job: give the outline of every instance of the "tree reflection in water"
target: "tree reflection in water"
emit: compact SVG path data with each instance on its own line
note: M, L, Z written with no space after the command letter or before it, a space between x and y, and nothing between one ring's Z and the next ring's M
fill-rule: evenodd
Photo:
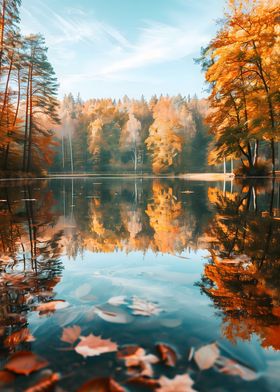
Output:
M209 249L211 256L210 261L205 267L201 285L203 290L212 300L223 316L223 335L235 343L238 339L250 340L253 334L257 334L263 347L273 347L276 351L280 349L280 228L279 209L274 208L276 195L275 188L275 182L270 188L269 184L266 188L251 184L242 187L241 192L225 193L216 188L208 188L209 199L215 207L215 214L206 232L213 239Z
M4 365L13 352L34 351L31 327L35 319L47 341L57 345L61 344L62 329L59 322L71 328L77 314L80 323L70 333L99 332L119 343L150 338L152 347L161 339L189 350L198 349L202 345L219 338L219 325L222 319L221 335L231 342L249 341L256 334L264 348L280 349L280 258L279 183L208 184L166 179L130 179L125 181L100 179L76 180L69 179L0 185L0 326L1 360ZM83 260L89 255L108 255L107 260L118 259L118 269L125 263L124 274L113 271L120 282L132 280L130 287L143 283L143 287L155 285L153 292L168 293L166 301L175 301L172 317L148 297L144 301L133 296L128 308L135 303L146 308L139 311L146 315L142 321L131 312L118 314L119 320L130 320L133 324L114 330L105 326L115 317L111 307L103 309L102 301L95 304L95 296L103 295L114 286L114 282L101 289L89 264L84 265ZM186 353L180 352L180 369L190 366L196 389L201 390L213 379L213 391L219 384L219 379L204 371L198 378L194 360L186 365ZM72 374L69 363L75 362L80 367L78 359L62 347L55 354L50 350L47 354L50 363L57 355L56 364L62 374ZM194 307L202 301L209 303L208 297L220 314L211 316L214 322L203 339L203 315ZM99 357L94 371L87 362L88 371L98 373L115 365ZM67 312L55 318L57 304L63 307L63 301L73 301L73 292L79 292ZM139 276L141 264L137 265L134 276L134 257L147 255L153 265L146 264ZM72 262L79 271L77 276L67 274L66 267ZM185 276L197 268L197 279L202 271L199 284ZM44 342L38 339L36 352L47 350ZM162 264L153 264L158 254L164 256ZM22 389L30 382L19 379L17 384ZM123 296L112 299L125 305ZM196 267L190 255L200 261L200 266ZM205 254L210 254L204 266L201 261ZM69 384L61 385L70 388L74 380L69 376ZM78 288L75 278L83 280ZM107 275L102 282L106 285L109 280ZM171 376L178 374L176 365ZM198 286L204 294L201 301ZM231 390L240 390L237 383ZM80 377L86 381L87 372ZM147 320L156 312L155 319ZM131 266L124 260L126 254ZM97 320L93 316L97 314L102 316ZM68 373L63 362L68 363ZM64 321L64 314L71 323ZM144 348L152 353L150 346Z

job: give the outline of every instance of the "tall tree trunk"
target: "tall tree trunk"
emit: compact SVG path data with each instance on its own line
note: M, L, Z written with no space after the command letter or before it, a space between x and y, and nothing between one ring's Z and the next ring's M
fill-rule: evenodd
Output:
M17 74L18 82L18 93L16 110L13 123L13 130L15 127L17 122L19 110L21 95L21 89L20 72L20 68L18 68L18 76ZM6 147L4 165L4 170L7 170L8 166L9 155L10 147L10 142L9 142Z
M7 77L6 82L4 94L4 99L2 108L1 112L1 116L0 120L2 124L5 108L7 104L8 100L8 92L9 88L10 80L13 64L13 59L14 55L12 55L9 68Z
M31 65L29 65L28 79L27 83L26 94L26 98L25 117L25 126L24 139L23 156L22 172L26 171L26 166L27 146L28 137L29 119L29 95L30 85L31 69Z
M63 173L65 170L65 154L64 139L64 130L62 136L62 141L61 145L62 149L62 161Z
M258 52L257 47L254 41L253 40L253 44L256 55L256 63L259 72L259 76L263 84L266 94L267 101L270 120L272 132L272 136L270 140L271 151L272 165L272 172L274 178L276 174L275 171L275 145L274 141L275 123L275 118L272 100L269 91L270 89L267 83L264 70L263 71L262 59Z
M276 175L275 158L275 143L273 137L270 142L271 148L272 164L272 174L274 178Z
M258 162L259 145L259 141L257 139L254 146L254 152L253 165L256 166Z
M70 155L70 159L71 169L72 175L74 170L73 158L73 154L72 139L72 131L70 131L71 132L68 132L69 141Z
M0 124L2 125L4 121L5 109L7 105L8 101L9 91L9 87L11 75L13 64L13 59L14 55L13 54L10 63L9 69L6 82L3 105L1 113ZM3 170L6 170L7 155L7 151L9 151L9 148L10 142L8 142L5 149L3 164ZM7 113L7 125L6 123L7 131L7 136L9 136L10 131L9 133L8 114L8 110Z
M29 131L28 144L27 163L27 172L30 172L31 168L32 158L32 136L33 129L32 131L33 125L33 65L31 65L31 70L30 85L29 100L30 100L29 104L30 108L29 113Z
M2 11L1 25L2 27L0 39L0 79L2 75L3 51L4 53L4 38L5 24L6 6L6 0L3 0Z

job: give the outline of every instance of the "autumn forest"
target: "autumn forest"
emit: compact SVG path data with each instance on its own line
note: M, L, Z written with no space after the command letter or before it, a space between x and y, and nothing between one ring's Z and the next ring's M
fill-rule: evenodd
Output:
M19 26L21 0L1 0L1 33L0 66L1 88L1 119L0 124L1 172L6 176L53 172L80 172L98 173L107 172L130 173L167 173L176 174L190 172L221 171L221 165L228 163L229 171L235 170L237 175L275 175L279 160L279 1L230 1L216 36L201 52L201 57L196 59L205 74L209 95L208 99L195 96L154 96L147 100L143 97L139 100L126 97L119 99L91 99L84 101L79 94L76 98L70 92L62 99L57 98L58 84L52 65L48 61L46 44L42 35L21 36Z

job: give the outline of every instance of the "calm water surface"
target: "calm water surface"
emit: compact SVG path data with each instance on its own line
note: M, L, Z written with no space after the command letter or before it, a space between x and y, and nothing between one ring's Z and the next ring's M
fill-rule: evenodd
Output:
M194 382L192 388L197 391L280 391L280 230L279 183L208 183L173 180L148 180L91 178L30 182L0 183L0 357L1 365L0 390L21 391L41 383L42 390L67 391L118 391L112 387L81 389L84 382L102 377L111 377L127 391L189 391L184 386L171 389L160 384L146 385L148 380L159 380L163 376L173 379L179 375L188 374ZM121 353L128 346L141 347L146 351L134 366L130 366ZM175 366L167 366L156 346L159 342L175 350L177 360ZM95 347L89 338L81 351L79 344L91 334L106 339L108 352L102 353L102 345ZM30 364L29 375L22 374L22 362ZM73 342L64 340L66 331L71 334ZM132 382L136 377L141 383Z

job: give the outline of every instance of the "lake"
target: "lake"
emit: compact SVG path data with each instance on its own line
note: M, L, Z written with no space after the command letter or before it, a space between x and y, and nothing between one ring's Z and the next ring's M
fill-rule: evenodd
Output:
M0 182L0 302L0 333L1 355L0 386L3 391L95 391L219 391L280 391L280 203L279 182L266 181L238 182L221 182L185 181L176 179L68 178L36 181Z

